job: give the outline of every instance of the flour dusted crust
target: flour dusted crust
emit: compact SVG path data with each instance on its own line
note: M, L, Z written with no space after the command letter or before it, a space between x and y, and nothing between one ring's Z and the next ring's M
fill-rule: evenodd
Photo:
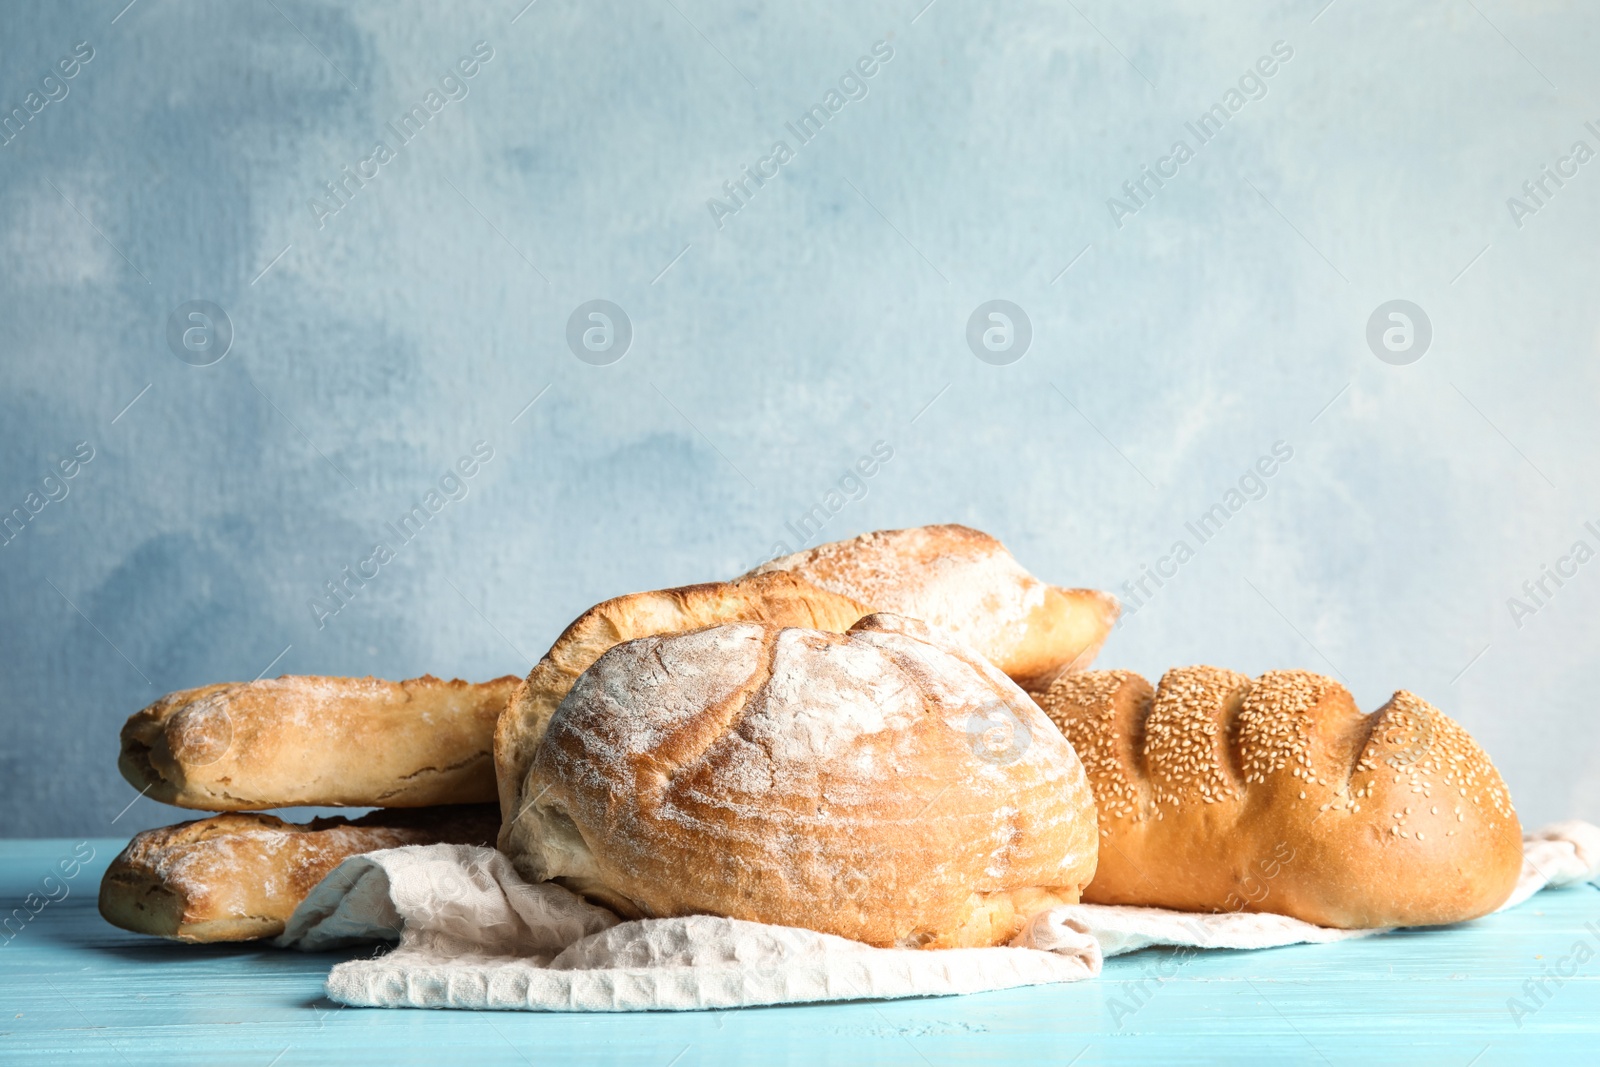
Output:
M1363 715L1344 686L1305 671L1270 671L1254 681L1234 672L1203 666L1170 670L1155 689L1131 671L1095 671L1064 676L1035 698L1073 744L1085 766L1099 806L1100 864L1083 900L1093 903L1155 906L1194 911L1276 912L1330 927L1361 928L1445 924L1482 916L1506 901L1522 865L1521 829L1507 790L1487 756L1458 724L1412 693L1401 690L1375 714Z
M846 596L824 591L793 575L782 573L621 596L598 604L571 623L524 681L518 684L496 727L494 745L500 799L508 836L513 819L531 793L526 790L526 774L545 727L576 679L607 650L623 641L651 635L682 632L729 622L749 622L843 631L871 610ZM511 842L503 836L502 849Z
M493 801L496 796L492 755L494 725L518 681L514 675L479 684L425 677L398 682L367 678L283 676L276 679L212 685L170 694L129 718L121 733L120 771L132 785L157 801L207 811L233 811L299 805L408 807Z
M735 622L751 622L842 632L870 612L886 611L924 620L968 644L1021 683L1043 686L1060 673L1085 667L1101 647L1120 609L1114 597L1099 591L1050 587L1026 572L995 538L963 526L944 525L872 533L777 559L736 580L626 595L595 605L572 623L514 693L495 731L495 763L504 823L499 846L509 852L527 845L515 841L517 815L538 790L527 788L529 769L547 723L576 679L608 649L625 640Z
M1095 590L1058 588L1041 582L1022 567L996 538L959 524L872 532L850 540L826 544L768 562L750 573L790 572L822 588L860 601L875 610L917 618L944 630L975 649L1024 687L1044 688L1056 675L1088 666L1104 642L1121 608L1113 595Z
M109 923L134 932L197 943L255 940L279 935L292 911L333 868L347 857L381 849L433 843L491 844L499 820L496 808L487 804L372 813L352 822L338 817L297 825L266 814L230 813L139 833L107 869L100 886L99 910Z
M655 917L705 913L819 930L882 946L953 947L1004 943L1038 910L1075 901L1095 869L1095 810L1083 769L1070 747L1023 691L974 651L951 643L917 621L879 614L864 618L846 633L738 623L624 642L608 651L578 679L551 720L527 777L531 798L513 822L508 853L520 872L532 879L554 878L625 915Z

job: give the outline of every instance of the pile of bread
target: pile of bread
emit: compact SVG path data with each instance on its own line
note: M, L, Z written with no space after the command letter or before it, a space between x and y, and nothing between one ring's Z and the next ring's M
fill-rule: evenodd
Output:
M1502 779L1469 735L1435 708L1405 690L1368 716L1337 682L1305 671L1273 671L1255 679L1209 666L1171 669L1155 687L1129 671L1086 671L1115 622L1117 602L1104 592L1050 587L1032 576L992 537L958 525L878 532L777 559L735 580L617 597L590 608L565 630L529 675L481 683L293 677L180 691L135 714L122 731L121 773L158 801L224 814L138 834L103 877L100 912L127 929L199 943L272 937L312 887L345 857L370 850L440 842L497 845L526 879L553 881L628 918L708 914L815 929L879 946L935 948L1005 944L1038 911L1078 901L1203 911L1269 911L1344 929L1449 923L1487 914L1509 897L1521 866L1521 831ZM292 824L256 811L294 805L376 807L364 817Z

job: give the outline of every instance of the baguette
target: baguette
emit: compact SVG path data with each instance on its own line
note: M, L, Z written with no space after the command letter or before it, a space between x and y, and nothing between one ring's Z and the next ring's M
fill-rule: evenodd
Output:
M401 682L312 676L284 676L276 679L214 685L172 693L130 717L122 730L119 769L130 784L160 802L206 811L235 811L288 806L410 807L489 802L496 798L492 754L494 726L518 680L514 675L479 684L425 677Z
M1305 671L1272 671L1256 679L1208 666L1167 671L1156 690L1131 671L1098 671L1064 676L1035 698L1072 744L1085 764L1100 812L1100 864L1082 899L1089 903L1152 906L1183 910L1273 912L1329 927L1368 928L1446 924L1485 915L1509 898L1522 864L1521 831L1508 791L1485 754L1461 727L1411 692L1399 691L1376 713L1364 716L1341 684Z
M193 943L259 940L280 934L293 910L325 876L345 858L374 850L434 843L491 845L498 821L495 806L482 804L399 811L377 811L352 821L334 817L297 825L267 814L230 813L139 833L109 866L100 884L99 911L109 923L130 931Z
M770 561L750 573L754 575L785 570L825 590L846 596L881 611L924 620L977 651L1026 689L1044 689L1057 675L1086 667L1098 653L1121 609L1114 595L1096 590L1059 588L1040 581L1022 567L998 539L966 526L949 524L867 533L854 539L826 544Z

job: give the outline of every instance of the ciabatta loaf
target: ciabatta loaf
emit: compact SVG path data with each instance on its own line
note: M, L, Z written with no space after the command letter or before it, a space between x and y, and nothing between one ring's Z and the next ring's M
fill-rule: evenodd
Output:
M873 610L917 618L946 631L979 652L1025 688L1042 689L1058 674L1087 667L1103 644L1121 608L1113 595L1096 590L1059 588L1040 581L1019 564L996 538L965 526L949 524L869 533L849 540L822 545L768 562L750 573L790 572L821 588L869 605Z
M629 917L658 917L705 913L834 933L875 945L939 948L1004 943L1037 911L1076 900L1095 867L1095 807L1077 756L1024 692L983 658L913 620L872 614L845 633L738 623L626 642L609 650L578 679L550 721L527 778L530 798L510 826L508 856L525 877L555 880Z
M1344 686L1305 671L1272 671L1256 679L1210 666L1169 670L1155 689L1131 671L1097 671L1063 676L1037 698L1085 763L1099 808L1100 863L1083 899L1092 903L1154 906L1195 911L1277 912L1329 927L1372 928L1452 923L1487 914L1508 899L1522 864L1521 829L1505 785L1483 751L1460 726L1411 692L1400 691L1375 714L1363 715Z
M99 911L110 923L130 931L196 943L252 940L277 936L294 909L323 878L345 858L367 852L410 845L448 843L491 845L498 825L498 811L492 804L451 807L374 812L353 821L335 817L297 825L267 814L231 813L139 833L109 867L100 884Z
M492 756L494 727L518 679L514 675L479 684L425 677L399 682L367 678L285 676L256 682L217 684L170 694L129 718L122 730L119 769L130 784L160 802L209 811L232 811L300 805L322 806L410 807L494 801L496 794Z

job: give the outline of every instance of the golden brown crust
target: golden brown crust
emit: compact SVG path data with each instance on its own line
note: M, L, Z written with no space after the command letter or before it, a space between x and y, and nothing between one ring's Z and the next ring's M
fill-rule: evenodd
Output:
M1101 863L1084 901L1206 911L1250 910L1285 914L1325 926L1359 928L1444 924L1486 915L1510 896L1522 864L1521 830L1505 786L1484 753L1459 725L1413 694L1400 690L1378 713L1363 715L1342 685L1306 671L1272 671L1255 680L1215 667L1169 670L1156 690L1130 671L1103 671L1064 676L1035 697L1082 757L1100 812Z
M253 682L212 685L170 694L130 717L122 730L119 769L130 784L158 801L213 812L300 805L410 807L495 800L492 743L494 726L518 680L514 675L479 684L425 677L399 682L365 678L286 676Z
M722 623L749 622L843 631L870 611L850 598L824 591L792 575L784 573L625 595L595 605L570 624L524 681L517 685L495 729L494 748L501 806L509 828L511 818L523 805L524 781L535 750L551 716L576 679L607 650L621 642L639 637L688 631Z
M570 625L514 693L495 730L495 761L504 826L499 846L508 852L519 846L512 839L514 819L536 792L526 788L528 771L547 723L576 679L608 649L625 640L735 622L752 622L841 632L869 612L892 612L926 621L976 649L1016 680L1043 685L1059 674L1087 666L1102 645L1120 608L1114 597L1098 591L1049 587L1026 572L995 538L965 526L943 525L871 533L774 560L737 580L627 595L596 605Z
M996 538L967 526L948 524L867 533L853 539L822 545L765 563L751 574L788 571L821 588L850 597L877 610L920 619L970 645L1025 688L1043 688L1059 674L1087 667L1104 642L1121 608L1113 595L1095 590L1058 588L1044 584L1022 567Z
M987 661L914 620L872 614L844 633L740 623L630 641L609 650L582 676L552 718L527 778L533 797L514 823L508 855L526 878L554 878L629 917L709 914L809 928L883 946L954 947L1004 943L1038 910L1076 901L1095 864L1095 808L1081 767L1070 747L1021 690Z
M343 859L366 852L409 845L443 843L492 845L499 814L493 805L481 804L374 812L353 821L335 817L297 825L267 814L228 813L137 834L103 874L99 897L99 911L110 923L130 931L195 943L254 940L278 935L295 907Z

